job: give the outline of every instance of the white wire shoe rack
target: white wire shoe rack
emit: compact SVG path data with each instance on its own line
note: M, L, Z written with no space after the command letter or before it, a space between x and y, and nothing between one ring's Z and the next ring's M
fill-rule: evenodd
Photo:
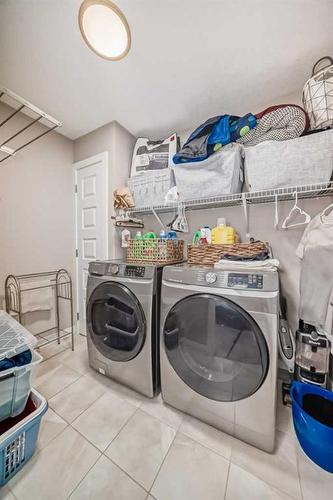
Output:
M214 197L198 198L181 202L186 208L186 210L195 210L209 208L214 208L241 205L245 202L248 204L267 203L273 202L277 200L282 201L293 200L296 192L298 199L313 198L327 196L333 196L333 181L297 186L291 186L259 191L237 193L235 194L228 194ZM165 205L161 205L133 208L128 214L149 214L154 212L169 212L177 208L179 202L176 202Z

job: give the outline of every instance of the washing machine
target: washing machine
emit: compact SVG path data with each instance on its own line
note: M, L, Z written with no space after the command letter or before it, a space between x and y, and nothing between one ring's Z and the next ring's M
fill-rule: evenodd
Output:
M87 304L86 308L87 336L89 361L92 368L109 377L132 388L148 397L153 397L159 390L160 383L159 366L159 325L160 293L162 268L152 265L132 265L117 260L108 262L100 261L90 263L87 284Z
M276 395L279 313L279 288L278 273L273 271L225 271L185 265L164 267L161 297L161 386L163 401L219 429L268 452L274 450L276 414Z

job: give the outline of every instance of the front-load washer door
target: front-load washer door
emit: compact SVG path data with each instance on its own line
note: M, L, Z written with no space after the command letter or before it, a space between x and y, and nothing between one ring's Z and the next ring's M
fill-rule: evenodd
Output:
M249 397L257 391L264 381L268 368L269 360L267 344L262 332L257 324L249 314L239 306L226 298L210 294L196 294L183 299L173 306L166 317L163 333L165 351L169 361L180 378L196 392L210 399L227 402L236 401Z
M129 361L138 355L144 345L146 334L146 322L144 313L138 300L134 294L124 285L116 282L104 282L95 288L90 297L87 306L87 321L88 333L99 352L109 359L115 361Z

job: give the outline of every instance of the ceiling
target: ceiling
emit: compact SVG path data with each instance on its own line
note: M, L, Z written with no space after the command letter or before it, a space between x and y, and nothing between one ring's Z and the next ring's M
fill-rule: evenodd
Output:
M114 0L126 15L132 32L132 47L126 59L114 62L100 59L84 44L79 32L77 16L81 0L0 0L0 83L22 96L63 122L62 133L73 139L115 119L135 135L147 135L154 139L173 132L190 129L212 115L227 113L238 114L259 110L261 105L273 104L285 96L293 95L297 99L316 59L324 55L333 53L333 5L331 0Z

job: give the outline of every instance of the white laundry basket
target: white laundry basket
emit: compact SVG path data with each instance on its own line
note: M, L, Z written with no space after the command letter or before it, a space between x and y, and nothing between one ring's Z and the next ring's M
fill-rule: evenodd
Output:
M177 188L179 194L180 200L184 201L193 199L219 196L225 194L233 194L241 191L243 182L242 155L242 146L233 143L226 146L203 161L197 162L180 163L173 166Z
M133 177L128 180L128 186L132 194L136 208L150 207L158 205L166 205L166 196L168 192L175 184L172 170L168 168L158 171L150 171Z
M0 311L0 361L13 358L15 356L26 351L30 350L32 355L31 362L20 366L13 366L7 369L0 371L0 421L19 415L24 409L31 390L32 377L36 367L43 359L41 355L33 350L37 342L36 338L20 324L4 311Z
M246 186L249 191L256 191L279 188L289 186L297 186L321 183L330 181L333 169L333 130L328 130L285 141L267 141L251 147L244 147L245 165L245 176Z

